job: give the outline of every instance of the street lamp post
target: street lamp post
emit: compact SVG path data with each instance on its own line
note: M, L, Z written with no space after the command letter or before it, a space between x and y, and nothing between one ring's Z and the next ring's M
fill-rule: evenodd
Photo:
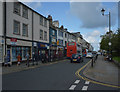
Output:
M109 56L113 55L112 54L111 49L111 14L110 11L107 15L109 16L109 44L108 42L109 48ZM106 15L104 14L105 10L105 9L103 7L101 11L103 16ZM111 58L111 57L110 56L110 58Z

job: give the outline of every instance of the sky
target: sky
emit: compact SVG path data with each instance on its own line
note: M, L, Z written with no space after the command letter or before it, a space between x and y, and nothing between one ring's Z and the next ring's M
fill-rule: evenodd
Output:
M94 48L94 50L98 51L99 49L99 45L100 39L101 41L100 35L104 35L108 31L108 11L110 11L111 15L111 29L112 31L116 31L118 28L118 9L117 11L118 7L117 2L74 2L74 0L73 0L69 2L37 2L33 0L30 1L32 2L23 2L27 5L38 12L39 13L46 17L49 15L51 15L53 19L53 21L56 20L58 20L60 24L60 26L63 25L65 29L66 28L67 28L69 32L80 32L83 36L84 39L90 43L91 43ZM102 8L105 8L106 11L105 16L102 16L101 11Z

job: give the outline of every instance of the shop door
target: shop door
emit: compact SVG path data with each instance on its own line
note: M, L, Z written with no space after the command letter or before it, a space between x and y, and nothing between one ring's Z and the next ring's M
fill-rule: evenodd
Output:
M10 50L7 50L7 59L9 63L10 61Z

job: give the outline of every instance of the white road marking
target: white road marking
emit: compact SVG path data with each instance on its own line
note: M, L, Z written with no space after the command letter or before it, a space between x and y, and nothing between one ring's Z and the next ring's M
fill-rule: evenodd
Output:
M73 83L77 84L81 81L79 80L77 80Z
M91 82L87 81L86 80L85 84L89 84Z
M83 86L82 90L87 90L88 88L88 86Z
M76 86L77 85L73 85L68 89L70 90L74 90L74 89Z

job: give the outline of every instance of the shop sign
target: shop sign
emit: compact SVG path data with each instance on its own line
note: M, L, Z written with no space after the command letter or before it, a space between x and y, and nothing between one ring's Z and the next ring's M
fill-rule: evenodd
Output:
M56 40L54 36L52 39L52 43L53 41L55 44Z
M49 46L47 46L47 49L49 49Z
M15 38L11 38L11 42L17 42L17 39Z
M38 43L34 42L34 46L37 46L37 44Z
M44 44L40 44L40 47L45 47L45 45Z
M11 45L16 45L17 41L17 39L15 38L11 38Z

